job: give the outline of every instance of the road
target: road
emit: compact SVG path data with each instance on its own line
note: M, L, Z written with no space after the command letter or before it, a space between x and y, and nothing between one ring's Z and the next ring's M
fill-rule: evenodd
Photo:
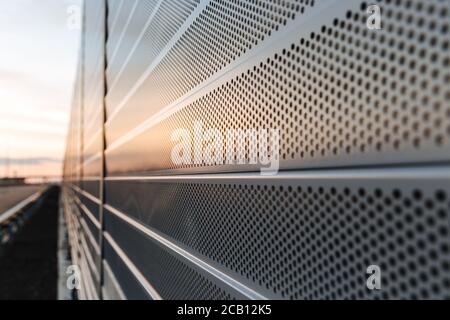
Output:
M3 250L0 260L0 300L55 300L57 297L57 225L59 189L53 186L44 196L43 200L39 202L34 212L31 217L19 231L13 239ZM21 190L23 197L26 193L25 190ZM32 189L28 189L29 194L33 193Z
M20 202L43 188L42 186L16 186L12 187L0 187L0 215Z

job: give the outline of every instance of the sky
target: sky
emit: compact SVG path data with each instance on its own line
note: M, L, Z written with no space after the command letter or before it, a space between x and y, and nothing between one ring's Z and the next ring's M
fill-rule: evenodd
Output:
M63 158L68 128L69 116L77 62L80 37L80 29L69 27L70 9L81 4L81 0L0 0L0 177L7 175L30 176L57 176L61 174Z

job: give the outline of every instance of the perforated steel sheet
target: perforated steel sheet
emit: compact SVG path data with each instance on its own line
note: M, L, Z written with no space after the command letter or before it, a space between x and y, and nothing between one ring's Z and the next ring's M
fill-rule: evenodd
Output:
M405 299L450 298L450 0L374 0L381 9L382 30L368 30L368 2L361 0L227 0L146 0L138 1L111 0L90 3L85 9L87 21L73 105L65 165L65 187L63 195L74 259L85 271L81 298L176 299ZM280 131L280 172L273 177L260 176L260 165L174 164L171 154L176 144L171 135L178 129L185 129L192 135L196 124L201 122L203 130L214 129L223 137L228 130L273 129ZM372 265L381 267L382 290L368 290L366 268ZM89 20L103 7L104 30ZM245 163L251 162L250 141L245 140ZM97 286L96 273L103 279L103 287ZM96 245L102 245L102 256L98 257ZM221 158L228 158L226 144ZM194 159L201 150L192 148Z
M157 230L236 278L250 287L271 297L295 299L448 298L450 291L450 187L448 170L427 171L423 176L408 170L385 170L371 172L351 172L340 175L329 173L294 174L272 179L245 177L178 177L175 181L158 178L142 181L108 181L106 185L106 202L149 228ZM383 291L371 291L366 288L366 267L377 264L383 271Z
M369 31L366 25L366 7L351 5L339 15L330 15L326 18L307 22L307 27L282 39L283 44L265 59L255 59L246 64L250 67L237 70L194 96L155 118L108 151L107 162L109 174L160 171L170 174L170 169L184 169L188 172L223 171L247 171L249 167L239 166L210 167L206 164L176 165L171 158L171 152L176 144L170 137L178 128L187 128L192 134L195 122L201 122L205 131L209 129L218 129L224 137L226 129L280 129L280 164L284 169L298 168L373 165L412 162L448 161L450 152L450 65L449 48L450 2L436 1L425 7L420 0L412 5L405 1L383 3L384 15L383 30ZM144 110L152 109L153 104L151 99L140 99ZM160 90L143 86L148 96L157 91L157 98L162 95ZM331 6L327 9L333 12L335 8ZM161 85L156 80L154 86ZM169 84L179 84L178 80Z

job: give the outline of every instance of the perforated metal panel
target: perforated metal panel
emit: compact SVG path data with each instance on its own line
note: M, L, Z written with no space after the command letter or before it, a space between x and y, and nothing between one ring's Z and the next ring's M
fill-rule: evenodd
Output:
M90 0L85 2L82 11L82 31L83 37L80 49L79 65L74 94L71 119L68 135L66 154L64 165L64 188L61 201L68 227L73 264L78 266L81 273L81 288L76 295L81 299L100 299L100 270L101 256L99 239L101 234L99 220L100 202L94 202L81 194L86 191L94 198L99 198L100 194L101 166L100 159L92 160L103 152L102 134L103 114L103 98L105 93L104 74L105 54L104 50L105 36L105 0Z
M354 172L341 177L325 174L303 174L271 180L252 178L224 178L220 179L182 178L177 181L166 181L162 178L146 181L112 181L107 184L107 202L149 227L160 231L187 248L236 274L244 283L273 297L294 299L393 298L423 298L450 297L450 207L448 171L441 171L442 179L434 175L417 179L413 171L399 172L387 170L366 175ZM365 269L370 265L379 265L383 271L383 290L375 293L365 288Z
M199 270L194 267L186 260L181 258L176 254L172 253L165 248L135 229L113 215L108 213L105 220L106 224L105 227L117 243L133 262L138 265L142 273L163 299L207 299L222 300L234 298L243 298L243 297L217 279L212 279Z
M137 11L145 15L132 20L143 29L138 32L125 30L124 38L129 39L134 42L133 47L127 51L122 49L118 52L127 55L127 59L121 62L111 61L107 73L109 88L107 99L107 104L108 116L111 116L116 109L121 100L125 98L129 91L133 86L142 74L143 68L151 64L165 46L169 43L171 39L198 4L199 0L188 0L184 1L145 1L141 1Z
M231 1L214 0L204 2L204 9L197 17L193 17L191 23L177 41L173 44L161 60L144 79L144 84L135 90L130 98L119 103L117 115L114 119L109 120L107 134L109 144L137 125L145 117L152 115L163 107L179 98L193 89L202 82L262 41L281 26L285 25L288 19L293 19L300 13L305 11L305 7L310 7L315 1L301 0L279 1L268 3L264 1ZM158 92L158 95L149 94L149 92Z
M114 294L119 286L124 295L124 298L133 299L151 299L151 298L127 266L113 248L105 241L104 248L104 258L106 262L110 266L108 271L105 274L104 290L109 290L105 293L107 298L114 299ZM116 277L118 276L120 280L120 285L116 282L112 282L111 277Z
M446 161L450 152L450 69L449 44L450 6L448 2L437 1L426 6L405 1L384 3L383 30L371 31L367 29L366 5L352 6L338 18L322 20L312 26L313 31L297 37L291 45L279 48L277 52L228 80L205 90L194 99L182 103L146 126L127 141L109 152L108 167L111 174L189 168L196 167L195 172L224 170L228 172L229 167L207 169L207 163L191 165L175 165L170 156L176 142L172 142L171 135L177 128L186 128L193 132L194 122L202 122L204 129L219 129L224 137L227 129L260 129L275 128L280 130L280 153L282 168L295 168L428 161ZM152 100L140 99L149 109L155 105ZM247 167L233 166L234 170L245 171ZM161 82L155 81L153 86L159 86ZM126 162L120 157L127 154ZM158 88L149 92L160 92Z
M121 29L121 32L117 32L118 37L117 41L113 41L109 42L110 48L108 52L109 61L108 62L108 70L107 74L108 82L112 84L123 66L127 62L126 60L135 43L137 38L141 32L150 16L155 9L158 0L144 1L135 0L130 2L130 12L123 10L120 12L119 17L125 21L125 25Z
M75 95L65 168L66 178L65 200L76 261L88 269L82 298L133 299L450 299L450 0L374 0L381 10L382 30L370 30L367 26L369 2L361 0L139 0L135 1L109 0L106 7L106 66L103 65L106 93L94 88L99 65L88 54L84 59L76 87L91 91L91 96ZM194 134L194 124L201 123L204 131L216 128L224 137L228 130L277 129L280 133L280 172L272 177L260 176L260 165L175 164L170 156L176 144L171 135L179 128ZM379 291L366 288L368 266L380 266L382 287ZM104 98L105 108L98 118L88 112L100 97ZM250 140L245 140L245 161L250 162ZM100 241L88 241L100 226ZM94 258L97 244L102 246L103 256ZM107 143L104 151L96 152L104 137ZM104 131L97 119L106 118ZM96 272L102 280L96 287ZM98 44L86 46L94 52ZM223 156L229 150L225 142ZM194 159L198 149L192 147Z

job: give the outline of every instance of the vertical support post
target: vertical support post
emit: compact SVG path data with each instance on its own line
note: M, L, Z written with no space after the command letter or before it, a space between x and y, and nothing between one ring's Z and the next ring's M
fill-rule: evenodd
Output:
M103 293L102 291L104 280L103 255L104 256L103 242L104 222L104 210L105 196L104 192L105 188L105 183L104 181L106 173L105 153L106 147L105 122L106 122L106 96L108 88L106 73L107 65L108 65L107 56L106 46L108 38L108 17L109 13L108 6L108 1L104 0L104 28L103 51L104 56L103 59L103 79L104 85L102 111L102 150L101 155L102 167L100 181L100 198L101 204L99 210L99 216L101 229L99 235L100 258L98 263L98 267L100 278L98 292L99 296L102 301L103 297Z
M84 154L83 156L84 148L84 119L85 97L85 85L86 63L86 34L87 30L86 25L86 4L88 0L83 1L82 22L81 45L81 82L80 95L79 108L78 131L79 129L78 136L79 140L78 153L78 166L74 167L79 169L75 172L77 179L77 186L81 189L83 188L82 183L83 185L84 170L83 166L84 162ZM78 243L81 247L81 239L79 239Z
M84 119L85 97L85 74L86 46L86 0L83 3L82 20L81 43L81 86L80 90L79 113L79 121L78 125L79 133L79 140L78 171L77 173L79 178L78 183L78 187L82 188L82 183L84 174L83 170L84 156Z

